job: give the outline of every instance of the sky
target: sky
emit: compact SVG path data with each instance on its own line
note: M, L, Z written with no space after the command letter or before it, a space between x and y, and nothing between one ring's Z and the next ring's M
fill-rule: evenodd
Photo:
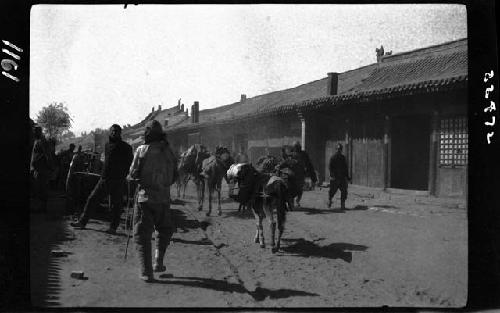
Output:
M328 72L343 72L376 62L376 48L383 44L385 50L397 53L467 37L466 6L440 4L314 5L129 5L125 10L123 5L37 5L32 7L30 18L30 117L35 119L41 108L53 102L64 102L73 120L72 130L76 135L97 128L107 128L114 124L136 124L160 104L163 109L176 105L179 98L189 109L195 100L200 102L200 110L237 102L244 93L248 98L273 91L289 88L325 77Z

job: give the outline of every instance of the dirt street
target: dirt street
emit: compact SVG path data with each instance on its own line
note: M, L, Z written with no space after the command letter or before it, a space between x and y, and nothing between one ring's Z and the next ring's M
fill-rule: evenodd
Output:
M398 306L453 307L465 305L467 289L467 218L463 200L388 194L351 186L346 212L326 208L327 189L305 192L301 207L288 214L281 252L273 254L269 244L269 226L266 221L264 231L268 245L264 250L253 242L255 223L251 212L237 213L237 204L227 199L223 201L222 216L216 216L216 208L209 219L205 217L206 209L200 213L195 209L194 186L190 183L187 198L172 205L177 217L178 230L166 255L167 273L156 276L156 282L149 284L140 281L133 243L130 239L127 259L123 260L127 238L123 221L116 236L105 234L108 224L101 216L91 220L86 230L74 230L69 225L69 217L62 217L62 198L52 197L49 215L31 215L31 279L32 301L35 306L96 307L315 307ZM70 277L71 271L82 270L87 278L82 280ZM53 256L50 250L62 250L68 253L64 256ZM208 229L200 228L200 221L209 222ZM334 208L339 206L338 194L334 202ZM224 185L223 198L227 198L227 190ZM172 188L173 199L176 193Z

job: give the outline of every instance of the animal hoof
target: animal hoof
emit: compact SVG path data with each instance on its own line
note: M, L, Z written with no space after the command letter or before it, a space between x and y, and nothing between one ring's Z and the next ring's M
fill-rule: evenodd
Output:
M210 216L210 212L208 212L207 211L206 216Z
M278 252L279 248L275 247L274 246L271 250L273 254L274 253Z
M218 211L218 215L221 216L222 215L222 211Z
M202 206L198 207L198 211L202 211L202 207L200 207Z
M260 244L260 248L265 248L265 244Z
M254 243L259 243L259 239L258 238L254 238Z

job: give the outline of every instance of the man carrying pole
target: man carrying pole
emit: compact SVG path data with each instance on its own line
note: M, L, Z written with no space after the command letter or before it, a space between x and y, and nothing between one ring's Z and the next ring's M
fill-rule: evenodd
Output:
M137 148L128 176L128 180L138 180L138 190L136 203L134 211L134 242L140 264L140 278L146 282L150 282L154 280L153 272L163 272L167 269L163 264L163 259L171 238L175 231L175 227L172 214L170 210L170 186L175 182L177 166L177 160L167 141L160 123L154 119L146 125L144 138L145 144ZM156 228L157 233L155 255L155 263L152 267L151 235Z

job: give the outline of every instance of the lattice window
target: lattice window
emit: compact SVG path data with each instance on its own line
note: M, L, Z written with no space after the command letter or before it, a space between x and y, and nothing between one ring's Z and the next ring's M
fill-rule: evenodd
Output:
M452 167L459 166L466 166L468 162L468 141L467 120L464 116L460 118L449 118L441 119L440 130L440 166Z

